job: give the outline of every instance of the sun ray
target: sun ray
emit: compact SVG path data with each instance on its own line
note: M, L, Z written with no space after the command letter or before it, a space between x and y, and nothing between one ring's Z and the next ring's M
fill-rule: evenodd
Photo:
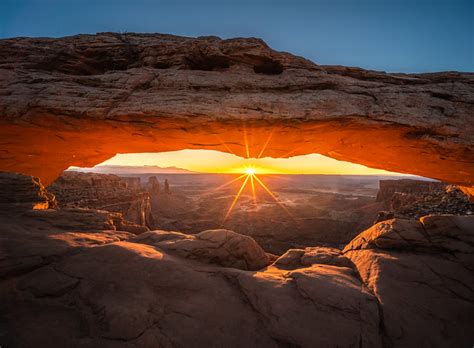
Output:
M214 134L214 135L218 140L222 146L224 146L229 152L230 153L237 156L229 147L225 142L223 142L221 138L216 134Z
M265 184L265 183L255 175L255 179L261 186L275 201L292 219L296 221L290 212L284 205L273 193Z
M253 200L255 205L257 203L256 200L255 186L254 181L254 176L256 175L249 175L251 184Z
M215 188L210 191L211 192L213 192L221 189L241 179L248 174L245 173L239 176L240 177L235 178L230 181Z
M268 187L256 176L255 175L255 179L262 187L275 201L279 202L278 198L274 195Z
M263 174L261 175L265 175L273 179L279 179L289 181L293 181L294 179L287 177L282 176L277 174L271 173L267 173L269 174Z
M257 158L260 159L263 154L271 139L273 135L273 133L275 129L273 128L268 137L259 154Z
M224 221L226 221L230 214L232 210L239 198L248 181L251 176L252 175L247 175L237 194L227 212L225 216Z
M247 159L250 158L250 152L248 142L247 133L245 127L244 128L244 138L246 153Z

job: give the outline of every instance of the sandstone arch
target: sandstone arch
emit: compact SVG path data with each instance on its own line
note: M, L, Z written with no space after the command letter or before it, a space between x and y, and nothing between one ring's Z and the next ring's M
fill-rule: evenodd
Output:
M95 35L80 35L58 39L19 38L0 40L0 170L18 172L37 176L48 184L69 166L93 166L118 153L167 151L188 148L201 148L232 152L246 156L245 137L248 141L250 156L257 156L270 135L265 155L279 157L317 152L338 159L359 163L372 167L425 176L463 185L471 190L474 183L474 74L453 72L426 74L394 74L337 66L320 66L302 58L270 49L263 41L254 38L222 40L215 37L190 38L156 34L124 34L103 33Z

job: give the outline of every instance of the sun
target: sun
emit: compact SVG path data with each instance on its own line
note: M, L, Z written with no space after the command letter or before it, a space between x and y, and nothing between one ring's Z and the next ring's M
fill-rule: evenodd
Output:
M251 168L246 168L245 171L246 174L250 176L252 176L256 174L256 172L255 168L249 167Z
M288 211L266 184L262 180L257 174L256 168L252 167L248 167L243 170L243 174L221 186L216 189L222 188L242 179L243 181L230 206L224 218L224 222L227 220L245 188L249 182L251 186L252 194L254 204L257 204L257 199L256 192L257 184L281 207L291 216Z
M292 217L290 213L278 198L262 180L257 174L257 168L252 166L243 168L239 168L238 173L242 173L237 177L222 185L214 190L218 190L240 180L244 180L241 185L225 215L223 222L227 220L245 188L249 182L251 187L253 200L254 204L257 204L257 199L256 190L258 186L265 191L276 203ZM261 150L258 156L259 159L263 154L272 137L273 131L272 130ZM244 127L244 139L247 156L245 158L250 159L250 151L247 140L247 136ZM265 168L258 167L259 175L266 172Z

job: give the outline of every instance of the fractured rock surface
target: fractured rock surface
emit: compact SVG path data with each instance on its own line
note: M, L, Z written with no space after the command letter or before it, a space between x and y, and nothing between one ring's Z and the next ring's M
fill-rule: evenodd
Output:
M354 264L358 270L363 281L378 299L383 319L384 341L395 347L426 347L468 346L473 338L471 329L474 323L474 216L427 216L418 221L395 219L379 223L357 237L344 249L344 253Z

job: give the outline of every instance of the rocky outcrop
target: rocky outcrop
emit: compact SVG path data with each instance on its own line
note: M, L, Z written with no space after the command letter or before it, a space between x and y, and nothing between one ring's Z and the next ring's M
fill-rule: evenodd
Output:
M474 202L471 202L468 195L463 192L458 186L445 184L446 183L405 179L400 180L380 180L380 188L376 200L380 203L385 210L380 212L376 222L387 220L395 217L400 218L411 218L417 219L423 216L431 214L446 214L469 215L474 213Z
M46 191L40 180L37 178L20 174L0 172L0 207L10 210L15 209L21 210L34 209L47 209L56 207L56 203L55 196Z
M289 249L286 253L279 257L273 262L272 266L281 269L295 269L299 268L310 267L315 264L326 264L335 266L352 268L353 266L350 260L344 256L339 249L327 247L308 247L304 249Z
M253 238L236 233L232 231L220 229L204 231L194 235L189 235L177 232L157 231L152 231L144 233L130 241L152 245L168 252L175 253L182 257L193 259L208 263L214 263L226 267L231 267L246 270L257 270L266 267L270 263L269 258L262 248L257 244Z
M310 153L320 153L334 158L398 172L410 173L471 187L474 183L473 127L474 75L470 73L391 74L337 66L321 66L287 53L273 51L262 40L251 38L222 40L216 37L187 38L169 35L100 33L96 35L80 35L58 39L38 38L15 38L0 40L0 138L0 170L26 173L37 176L48 184L70 165L89 167L120 153L169 151L190 148L213 149L247 156L245 138L248 143L248 155L255 158L265 146L265 156L284 157Z
M455 252L474 253L474 216L456 216L446 215L444 216L426 216L417 221L413 220L395 219L390 220L379 223L373 226L359 235L346 246L344 251L367 249L400 249L409 250L438 250L444 252Z
M63 208L59 209L33 210L24 212L24 216L34 217L35 219L48 222L54 226L62 229L84 231L113 230L125 231L138 234L148 231L148 227L141 225L135 224L124 219L121 213L112 213L107 211L83 208Z
M151 211L150 194L141 188L139 178L131 178L131 180L125 180L115 175L90 173L72 172L65 172L54 182L48 187L48 191L52 192L56 197L60 207L78 207L95 209L121 213L126 220L139 225L148 226L152 226L154 222Z
M148 179L147 186L148 190L150 193L151 194L158 195L160 192L160 184L156 176L150 176Z
M441 182L427 181L423 180L403 179L396 180L379 180L379 190L377 194L376 201L386 203L384 204L389 204L391 200L395 193L414 194L412 195L420 194L424 194L442 190L448 185Z
M461 346L468 346L473 338L471 328L474 324L474 216L427 216L418 221L396 219L379 223L361 234L344 249L344 255L350 258L359 271L362 280L377 298L379 302L384 340L389 346L404 347L428 346L432 347Z

